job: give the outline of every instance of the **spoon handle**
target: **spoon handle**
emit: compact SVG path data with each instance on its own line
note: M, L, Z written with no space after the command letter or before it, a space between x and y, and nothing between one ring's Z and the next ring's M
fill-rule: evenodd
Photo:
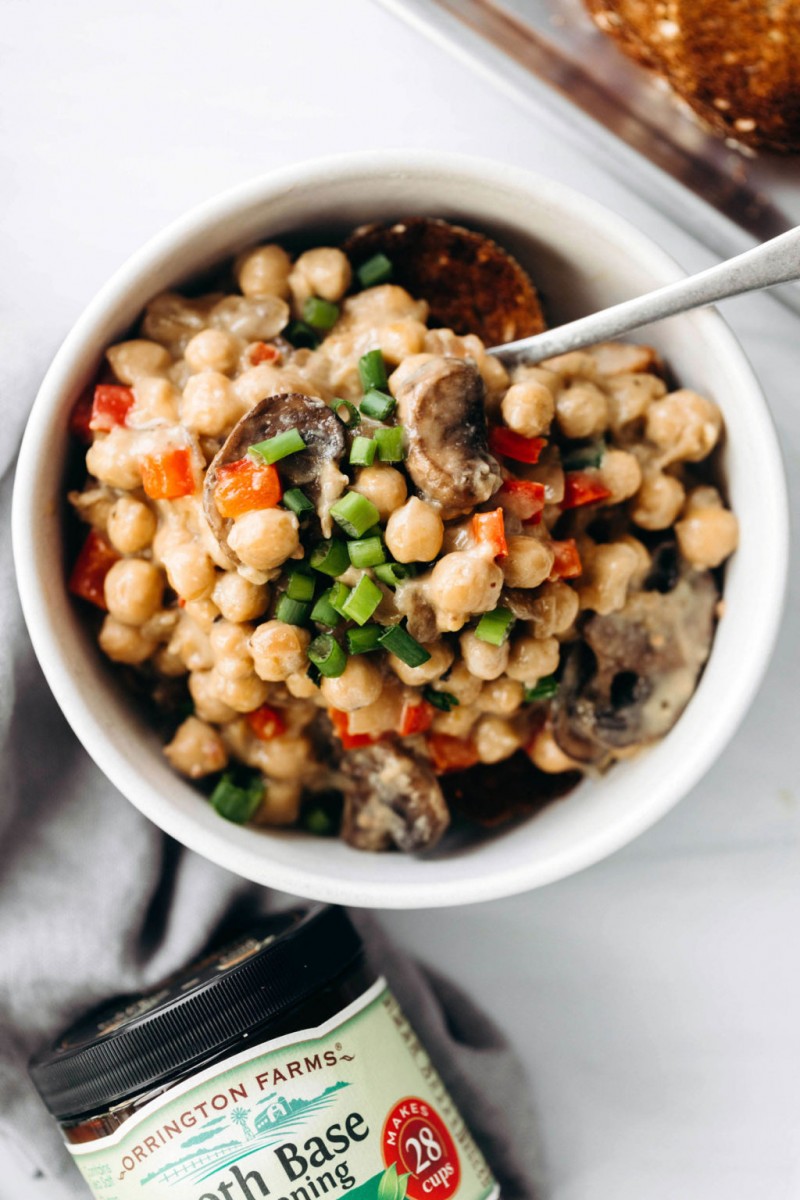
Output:
M506 364L533 362L599 342L608 340L657 320L703 306L725 298L800 278L800 225L791 230L733 258L699 273L591 315L534 336L491 348L487 351Z

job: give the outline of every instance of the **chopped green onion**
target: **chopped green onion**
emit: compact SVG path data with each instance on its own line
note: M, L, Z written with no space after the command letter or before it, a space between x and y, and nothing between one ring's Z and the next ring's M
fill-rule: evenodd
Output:
M372 567L384 563L386 559L385 549L381 538L377 536L367 537L367 538L350 541L347 546L351 562L354 567L363 568Z
M315 582L312 576L304 571L292 571L285 593L292 600L305 602L313 600L315 589Z
M333 628L339 623L340 615L330 602L332 589L327 589L317 600L311 612L311 620L317 623Z
M383 594L380 589L369 576L364 575L350 593L342 607L343 615L362 626L369 620L383 599Z
M412 564L402 564L390 562L377 565L374 568L374 574L380 581L390 587L395 588L403 581L413 576L415 572L415 566Z
M319 345L319 340L314 329L305 322L296 320L289 323L282 332L282 336L296 348L305 348L314 349Z
M285 492L283 496L283 503L293 512L299 517L315 511L313 503L308 498L300 488L292 488Z
M431 655L417 640L410 635L404 627L398 624L388 627L382 635L380 641L381 646L412 668L421 665L429 660Z
M349 491L331 507L330 514L348 536L355 538L361 538L366 531L379 522L379 512L375 505L366 497L354 491Z
M405 430L403 426L398 426L377 429L374 436L380 461L386 463L402 462L405 458L404 437Z
M356 274L362 288L369 288L387 282L392 278L393 268L391 261L382 253L378 253L368 259L356 269Z
M555 674L541 678L535 685L524 688L524 703L530 703L551 699L556 694L559 684Z
M459 706L460 702L456 696L448 692L435 690L432 686L428 685L423 690L423 698L436 708L444 712L449 712L455 707Z
M354 655L373 651L381 649L380 638L384 630L383 626L374 623L365 625L359 628L351 628L346 631L346 636L349 652Z
M351 589L341 582L336 582L330 590L329 601L332 608L341 616L345 616L344 606L351 593Z
M313 569L333 577L341 574L349 567L349 557L345 542L336 538L320 541L313 549L309 561Z
M297 428L292 428L264 441L249 446L249 454L255 455L268 464L273 464L290 455L306 449L306 444Z
M339 309L337 305L331 302L315 296L311 296L305 302L303 309L303 317L305 322L315 329L327 331L332 328L339 316Z
M581 470L600 466L607 447L604 441L600 438L584 446L575 448L562 456L562 467L566 470Z
M310 644L307 651L308 658L316 667L323 677L332 678L340 676L344 672L347 662L347 657L343 649L333 636L329 634L320 634Z
M320 805L315 805L306 809L301 816L302 826L309 832L317 836L332 836L338 831L332 814Z
M354 429L360 424L361 418L360 414L356 406L350 401L346 399L336 397L330 403L330 407L336 415L348 429Z
M220 816L235 823L242 824L248 821L254 814L264 799L265 791L263 780L256 776L244 787L236 785L230 773L225 773L217 784L210 798L211 803Z
M393 412L396 406L396 402L394 398L382 391L375 389L369 389L361 402L360 409L362 416L370 417L380 421L386 420Z
M475 630L475 636L480 640L496 646L502 645L515 621L514 615L508 608L499 607L494 610L483 614Z
M388 380L383 355L380 349L374 349L369 351L360 358L358 368L362 387L365 393L372 389L385 390Z
M275 615L278 620L291 625L301 626L306 624L312 607L310 603L293 599L285 592L280 598L276 607Z
M359 436L354 439L350 450L349 461L351 465L368 466L373 464L378 446L377 440L361 436Z

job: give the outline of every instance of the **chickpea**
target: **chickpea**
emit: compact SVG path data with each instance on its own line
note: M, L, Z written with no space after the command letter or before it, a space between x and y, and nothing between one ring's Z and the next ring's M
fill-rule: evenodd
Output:
M196 373L208 370L224 373L232 371L238 362L239 347L235 338L224 329L208 328L195 335L187 344L184 351L185 361L192 372Z
M477 699L481 691L482 682L470 672L465 662L458 660L447 674L445 678L441 678L432 685L435 690L450 693L458 699L461 706L468 706L473 704Z
M533 380L513 384L508 390L503 398L501 408L504 421L512 430L527 437L537 437L547 432L554 418L555 408L553 396L549 388L543 383Z
M497 763L509 757L520 748L521 741L518 733L508 721L496 716L485 716L479 722L472 736L480 762L488 764Z
M225 675L220 671L219 666L215 666L210 673L210 685L220 700L238 713L247 713L253 711L266 702L269 692L268 685L253 672L232 677Z
M578 585L581 609L590 609L602 615L617 611L624 607L630 583L640 564L640 558L636 550L622 541L589 547L582 552L584 573Z
M351 281L351 269L349 261L341 250L328 247L320 247L305 252L298 257L289 277L289 286L294 300L296 311L300 310L308 297L314 295L329 301L339 301L349 289Z
M181 598L187 601L200 600L210 595L216 582L216 570L211 559L194 540L187 539L175 543L164 553L163 560L170 585Z
M562 580L543 584L531 606L532 612L528 629L534 637L540 639L550 638L557 634L564 633L571 629L579 610L579 597L571 586Z
M233 623L223 619L214 623L209 634L209 641L215 657L215 670L229 678L242 678L252 673L254 666L249 641L253 631L253 626Z
M173 361L167 349L156 342L143 339L134 339L111 347L106 352L106 357L117 379L123 384L130 386L136 384L140 378L147 376L155 376L167 371Z
M565 353L542 361L538 366L558 376L562 384L568 384L576 380L593 380L597 378L598 372L598 366L593 356L587 351L578 350Z
M645 474L641 485L632 502L630 511L633 522L642 528L651 531L666 529L674 523L683 504L685 494L683 486L676 478L659 471L650 471Z
M362 656L349 658L343 674L335 678L323 678L321 684L322 695L329 706L345 712L350 712L374 703L380 695L383 683L380 669Z
M524 690L522 683L507 676L503 676L496 680L484 683L476 703L476 707L479 711L501 716L511 716L517 711L523 702Z
M213 327L226 331L245 342L266 341L276 336L286 326L289 316L288 305L280 298L270 295L247 298L243 296L228 295L214 304L209 313L208 321Z
M473 631L467 631L460 636L460 646L464 663L471 674L480 680L494 680L504 673L508 661L510 650L508 640L497 646L478 639Z
M663 464L680 461L698 462L707 457L716 444L722 428L722 414L715 403L688 389L680 389L653 403L647 412L646 437L663 451L661 460Z
M185 611L179 619L176 629L168 645L168 650L181 659L190 672L207 670L212 667L214 659L207 634Z
M296 515L284 509L269 508L246 513L234 521L228 540L230 547L245 565L261 571L268 571L276 568L296 552L299 546L299 523Z
M382 326L378 332L378 341L385 360L388 365L393 366L401 363L410 356L417 355L423 349L426 329L420 321L401 319Z
M620 376L607 380L610 427L614 433L620 434L635 422L644 417L651 402L666 395L666 385L659 377L649 374L633 374Z
M226 571L219 575L211 597L224 618L228 621L240 623L257 619L265 612L269 602L269 590L267 586L250 582L234 571Z
M551 730L546 726L537 733L530 750L530 757L536 767L548 774L557 774L581 768L580 765L568 757L561 749L555 739Z
M184 614L193 620L205 634L210 633L211 627L220 614L216 605L210 597L186 601L183 607Z
M266 244L247 251L237 257L234 266L234 272L241 291L248 297L272 294L285 299L289 292L289 276L292 268L290 258L284 249L276 244Z
M154 657L154 665L159 675L169 678L179 678L187 673L187 668L180 657L173 653L168 646L162 646L156 653Z
M534 366L523 364L513 368L512 375L514 384L533 382L540 384L547 388L554 402L561 385L560 379L557 373L539 365Z
M404 701L404 689L398 684L392 687L392 679L388 677L378 698L371 704L350 713L348 719L348 732L352 735L364 734L377 735L387 732L396 732L401 720Z
M312 700L324 707L324 702L321 697L319 689L313 681L307 670L292 673L285 681L286 687L290 694L299 699Z
M515 641L512 647L506 674L511 678L529 686L535 685L539 679L553 674L558 666L560 651L560 643L554 638L541 639L522 636Z
M698 488L689 495L684 516L676 523L675 528L680 553L692 566L703 569L717 567L735 550L738 543L738 522L735 515L723 507L718 493L712 488Z
M393 512L403 505L407 496L406 480L401 472L390 466L384 465L374 465L360 470L352 489L370 500L378 510L381 521L387 521Z
M389 657L389 663L396 675L405 683L411 686L422 686L431 682L443 675L452 665L454 658L454 653L452 649L446 642L439 641L424 647L431 655L429 660L417 667L410 667L392 653Z
M134 386L135 403L128 416L127 423L131 428L148 428L154 425L174 424L177 420L180 396L178 390L170 380L162 377L141 377Z
M314 762L314 752L312 744L307 737L287 733L259 744L258 749L259 767L272 778L283 781L295 781L307 770L309 763Z
M228 755L219 732L210 725L192 715L181 724L170 743L164 747L164 753L173 768L190 779L197 779L209 774L223 770L228 762Z
M490 395L503 392L509 387L510 377L503 363L497 358L491 355L483 354L477 360L478 369L488 394Z
M286 827L294 824L299 816L302 798L302 785L296 780L285 780L271 779L268 783L264 800L252 819L255 824L273 827Z
M236 423L242 413L242 405L231 382L226 376L215 370L202 370L187 379L180 403L181 422L189 429L203 436L219 437Z
M390 393L396 397L398 393L405 383L417 370L435 357L434 353L423 352L406 357L397 367L389 377L388 384ZM426 337L430 336L430 331L427 332Z
M216 724L224 724L234 719L236 715L235 710L219 698L215 683L215 677L210 670L192 670L189 676L188 685L190 694L194 703L197 716L206 721Z
M574 383L559 392L556 401L556 413L558 424L563 434L569 438L588 438L597 436L605 430L608 424L608 402L605 393L595 384L588 381Z
M396 561L403 563L432 561L441 550L444 534L444 524L438 511L430 504L412 496L402 507L395 510L388 519L385 535L386 545Z
M650 347L632 343L607 342L594 345L588 351L596 362L600 373L605 376L612 376L647 371L649 367L659 364L658 354Z
M131 665L138 665L145 661L156 649L157 643L154 639L145 637L137 627L119 622L113 615L109 614L105 619L98 636L99 645L108 658L113 661Z
M156 529L156 518L154 513L145 503L128 496L123 496L114 503L108 515L107 533L112 545L122 554L135 554L150 546Z
M140 558L127 558L114 563L105 577L104 594L109 613L117 620L124 624L136 626L144 624L161 606L164 586L163 574L153 563Z
M534 588L545 582L550 574L554 563L554 555L552 549L544 542L534 537L518 535L507 538L508 552L502 564L505 580L509 587Z
M601 461L598 474L601 484L609 490L610 496L604 501L605 505L614 505L630 498L637 492L642 482L642 471L638 459L632 454L619 449L610 448L606 450Z
M464 551L455 551L442 557L434 566L428 587L430 599L437 608L455 617L481 613L495 607L502 587L503 573L497 564L480 556Z
M95 440L86 452L86 462L87 472L101 483L110 487L128 490L141 487L142 483L138 439L135 432L118 425L108 434Z
M479 718L479 713L476 708L466 705L459 705L447 712L437 712L433 722L432 728L434 732L445 734L463 739L468 737L476 722Z
M306 652L311 639L307 630L276 620L270 620L259 626L251 636L249 646L253 659L255 672L266 682L281 682L298 672L306 672L308 664Z

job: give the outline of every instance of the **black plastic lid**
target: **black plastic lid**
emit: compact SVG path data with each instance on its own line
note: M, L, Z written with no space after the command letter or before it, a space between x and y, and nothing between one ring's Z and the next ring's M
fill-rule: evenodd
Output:
M168 1082L189 1067L213 1057L250 1030L284 1014L338 978L362 954L362 942L344 910L326 905L307 909L294 909L267 917L245 935L168 979L158 988L140 996L110 1002L75 1024L47 1051L34 1058L30 1066L32 1078L48 1108L58 1120L93 1115L152 1086Z

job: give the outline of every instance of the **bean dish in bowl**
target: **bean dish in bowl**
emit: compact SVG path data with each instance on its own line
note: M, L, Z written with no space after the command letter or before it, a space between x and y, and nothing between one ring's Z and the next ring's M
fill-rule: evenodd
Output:
M170 765L203 789L220 815L234 821L335 833L360 849L422 851L436 845L454 818L492 825L536 808L664 737L688 703L710 651L720 596L719 568L737 544L737 522L719 492L713 453L722 433L722 415L714 402L673 382L656 352L643 345L608 344L507 371L484 346L543 327L537 294L514 260L489 240L437 221L361 229L341 247L320 245L293 257L276 242L248 249L202 294L161 293L148 305L134 336L107 349L105 371L72 412L71 431L87 445L85 483L68 495L75 514L90 527L71 570L70 591L104 612L98 644L157 715Z

